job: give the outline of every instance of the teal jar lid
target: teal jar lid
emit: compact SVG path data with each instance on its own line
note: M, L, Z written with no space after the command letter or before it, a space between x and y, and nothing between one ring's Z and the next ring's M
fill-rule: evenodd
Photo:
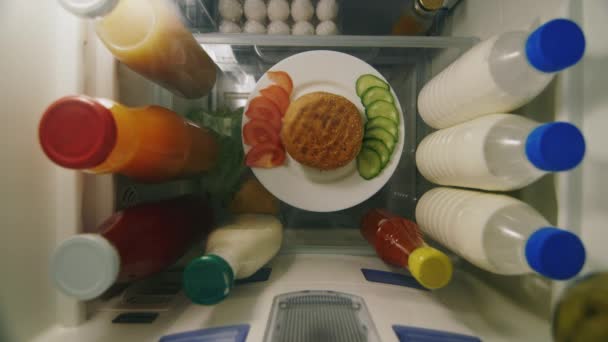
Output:
M217 304L227 297L234 283L234 273L228 262L219 256L213 254L209 254L191 261L184 271L183 277L184 289L186 296L196 304L209 305Z

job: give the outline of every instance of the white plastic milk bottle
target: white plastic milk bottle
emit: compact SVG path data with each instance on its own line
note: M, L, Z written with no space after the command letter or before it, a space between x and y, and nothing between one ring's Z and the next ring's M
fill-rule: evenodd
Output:
M251 276L269 261L279 251L282 241L282 225L278 219L269 215L255 215L247 214L238 216L234 222L216 229L208 237L205 255L190 262L184 272L184 289L187 296L195 303L208 305L215 304L223 300L229 293L234 284L235 279L242 279Z
M416 209L416 220L423 232L475 265L490 272L507 275L518 275L534 271L552 279L563 280L573 277L582 269L586 256L584 246L576 235L568 231L553 227L537 212L533 208L522 202L508 196L448 188L435 188L425 193L418 202Z
M565 19L555 19L544 24L530 33L523 31L513 31L500 34L477 44L428 82L421 91L418 98L418 109L423 120L430 126L437 129L444 128L490 113L507 113L527 103L539 94L548 84L556 73L575 64L582 58L585 48L585 39L582 31L576 23Z
M428 180L437 184L500 191L514 190L527 186L549 172L567 171L575 167L583 160L585 152L585 142L582 134L574 125L564 122L539 123L518 115L508 114L491 114L448 128L437 131L425 137L419 145L416 152L416 164L421 174Z

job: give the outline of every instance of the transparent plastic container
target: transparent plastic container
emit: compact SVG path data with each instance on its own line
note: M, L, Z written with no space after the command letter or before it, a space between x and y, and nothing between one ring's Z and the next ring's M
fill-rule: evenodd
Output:
M120 173L140 182L156 183L198 174L214 167L218 158L219 148L215 137L209 130L184 119L173 111L159 106L150 106L133 108L105 99L95 99L82 96L67 96L56 101L47 108L39 123L39 138L42 149L51 161L63 167L78 170L86 170L94 174L111 173Z
M412 0L409 6L403 10L402 14L398 21L393 25L392 33L398 35L422 35L426 34L433 24L436 16L444 4L444 0Z
M564 280L575 276L582 268L585 261L585 250L579 238L569 231L553 227L538 212L528 205L509 196L446 188L436 188L425 193L418 202L416 210L416 219L422 231L440 243L477 266L490 272L507 275L515 275L536 272L553 279Z
M377 254L384 262L398 267L407 268L412 275L420 284L429 289L436 289L446 286L452 277L452 264L448 256L438 250L427 245L417 224L412 221L396 216L385 210L379 209L374 209L363 216L361 224L361 233L375 249Z
M206 200L195 196L184 196L179 198L143 204L115 213L98 226L95 234L82 234L73 236L63 241L55 250L51 258L51 276L57 288L67 295L83 300L87 300L102 295L115 281L124 282L145 278L164 270L176 262L192 245L196 240L207 236L214 224L213 213Z
M585 151L585 143L582 134L574 125L563 122L555 122L542 124L518 115L508 114L492 114L432 133L423 139L416 152L416 163L419 171L426 179L437 184L491 190L507 191L520 189L530 184L549 172L567 171L575 167L582 161Z
M582 58L585 48L585 39L581 29L574 22L564 19L555 19L541 26L532 32L514 31L500 34L478 44L427 83L421 91L417 101L422 119L430 126L438 129L449 127L486 114L495 113L507 113L527 103L539 94L549 83L558 72L577 63Z
M179 8L170 0L59 0L60 4L73 14L95 20L96 31L98 36L104 44L117 59L141 75L181 96L194 99L207 95L216 81L216 67L213 62L192 36L191 32L182 23Z

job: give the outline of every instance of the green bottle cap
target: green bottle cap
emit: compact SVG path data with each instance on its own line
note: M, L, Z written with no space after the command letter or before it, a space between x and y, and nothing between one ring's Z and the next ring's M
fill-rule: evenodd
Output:
M191 261L184 271L183 277L184 289L186 295L196 304L211 305L221 302L229 293L234 283L234 274L232 269L228 262L219 256L213 254L209 254Z

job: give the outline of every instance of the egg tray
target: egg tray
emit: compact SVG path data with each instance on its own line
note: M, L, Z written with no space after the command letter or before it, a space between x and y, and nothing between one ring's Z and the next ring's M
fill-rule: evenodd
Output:
M250 30L257 27L247 23L248 20L243 9L243 13L238 19L230 18L232 20L227 20L223 18L220 12L220 0L175 0L181 10L185 23L194 33L224 33L220 28L224 19L231 24L228 25L235 25L242 31L232 33L249 33L266 34L269 26L271 22L267 12L263 22L264 32L257 30ZM312 35L315 35L315 30L321 21L318 19L316 11L319 1L327 1L325 0L310 0L313 7L313 11L312 18L308 21L311 25L313 30ZM343 0L335 0L338 6L338 12L334 20L338 35L342 30L342 19L341 11ZM294 1L307 1L305 0L287 0L290 6L290 12L288 18L284 21L289 28L291 35L296 23L291 12L291 6ZM253 1L251 0L227 0L240 3L242 10L245 1ZM258 0L263 2L267 7L270 0ZM248 32L244 32L246 28L249 28Z

